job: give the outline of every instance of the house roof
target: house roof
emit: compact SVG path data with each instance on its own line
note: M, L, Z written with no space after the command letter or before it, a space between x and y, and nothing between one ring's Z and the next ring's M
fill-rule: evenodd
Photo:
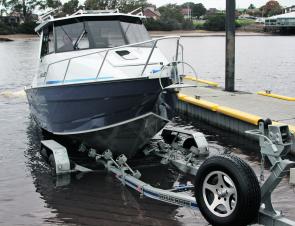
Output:
M148 10L157 16L159 16L160 18L161 15L159 11L155 10L155 8L153 7L148 7L144 8L144 11Z

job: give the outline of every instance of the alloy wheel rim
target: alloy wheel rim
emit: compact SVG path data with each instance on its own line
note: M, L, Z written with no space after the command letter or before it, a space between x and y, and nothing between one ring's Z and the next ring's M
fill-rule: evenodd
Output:
M237 190L235 185L231 178L225 173L221 171L214 171L207 175L204 181L202 191L204 200L206 205L210 212L219 217L226 217L233 213L237 205Z

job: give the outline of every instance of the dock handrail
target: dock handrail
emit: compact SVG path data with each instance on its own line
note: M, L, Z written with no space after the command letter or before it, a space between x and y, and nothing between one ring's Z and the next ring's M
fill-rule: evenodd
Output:
M49 72L50 67L56 64L63 62L68 62L62 83L64 83L65 80L72 60L75 59L87 56L96 55L96 54L105 53L103 60L101 64L97 73L96 79L96 81L103 67L109 52L115 50L124 48L137 46L146 44L151 43L153 43L153 45L150 52L146 62L144 65L143 72L142 70L141 75L142 77L149 63L155 48L156 48L158 42L162 40L171 39L176 39L177 41L177 45L179 45L179 42L180 36L164 36L166 37L162 37L146 41L119 46L106 49L93 52L76 56L71 57L64 59L48 64L45 74L44 84L46 84L47 80L48 70ZM176 54L177 56L178 54L178 49L177 47Z

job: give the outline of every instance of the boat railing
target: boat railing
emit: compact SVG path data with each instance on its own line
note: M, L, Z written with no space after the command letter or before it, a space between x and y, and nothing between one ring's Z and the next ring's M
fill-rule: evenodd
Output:
M108 56L110 52L115 50L122 49L129 47L135 47L142 46L146 44L152 43L151 50L144 64L143 69L141 72L141 76L143 76L154 52L155 48L156 48L159 41L170 39L175 39L177 42L175 58L177 60L179 53L179 49L180 47L183 53L183 46L179 43L180 37L181 36L164 36L166 37L162 37L146 41L131 44L120 46L110 48L93 52L76 56L74 56L64 59L48 64L45 75L44 84L46 84L47 80L48 73L50 69L50 68L59 63L63 62L67 62L66 68L62 82L63 83L65 82L71 63L74 59L76 59L88 56L105 53L104 54L101 65L99 67L95 80L97 80L102 70ZM143 64L138 64L141 65Z

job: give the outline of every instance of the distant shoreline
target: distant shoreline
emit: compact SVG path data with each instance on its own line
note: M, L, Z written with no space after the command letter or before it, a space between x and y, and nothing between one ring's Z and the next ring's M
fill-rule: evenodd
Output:
M32 34L13 34L9 35L0 35L0 41L9 41L26 40L35 40L39 38L37 34L36 35Z
M174 31L151 31L149 32L152 37L174 36L189 37L223 37L225 36L225 32L223 31L219 32L202 30L182 31L183 30L176 31L178 30ZM259 32L241 31L237 30L236 32L236 36L273 36L273 34L269 33Z
M188 37L223 37L225 36L225 32L218 32L202 30L176 30L174 31L149 31L150 35L153 37L173 36ZM25 41L32 40L37 40L40 38L36 35L32 34L13 34L11 35L0 35L0 41L8 41L27 40ZM236 32L236 36L271 36L274 35L270 33L258 32L243 31L237 30Z

